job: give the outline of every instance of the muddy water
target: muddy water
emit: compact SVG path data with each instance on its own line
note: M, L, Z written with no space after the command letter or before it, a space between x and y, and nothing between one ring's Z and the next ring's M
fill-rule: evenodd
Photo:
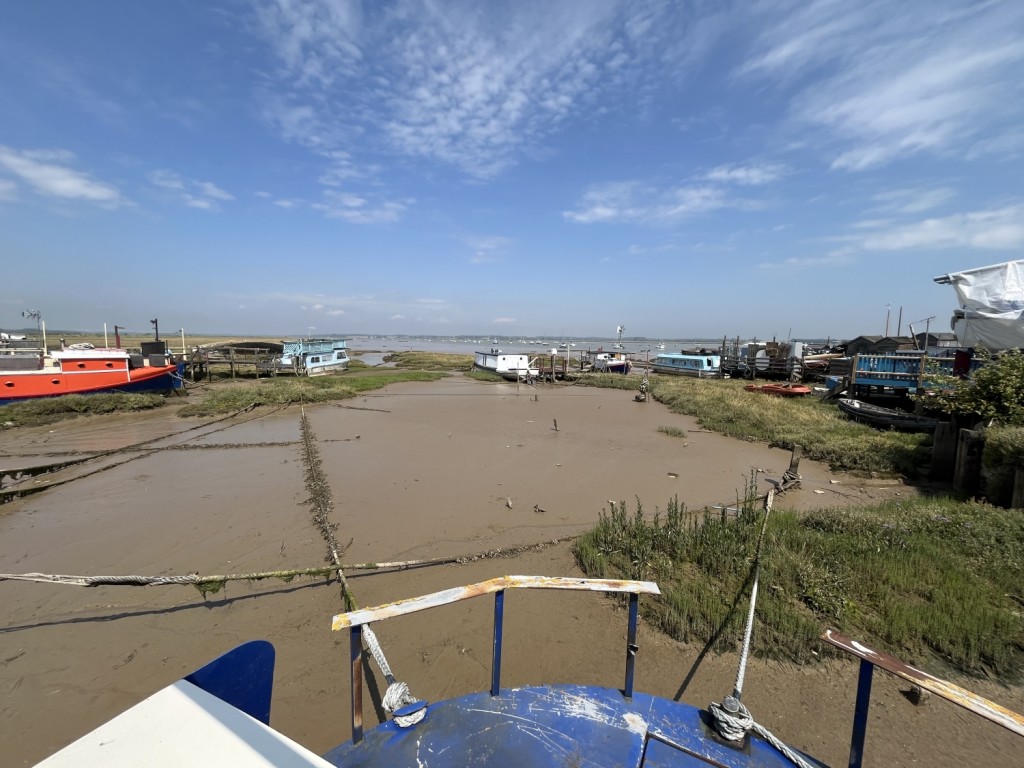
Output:
M733 500L754 467L778 478L789 464L789 453L710 434L654 403L635 404L630 393L579 388L528 389L455 377L440 383L399 385L349 402L307 409L333 495L339 542L351 542L345 561L375 561L467 553L546 539L589 527L608 500L641 500L651 512L675 494L690 507ZM90 475L82 467L42 477L70 481L0 507L0 572L115 574L227 573L314 566L323 562L326 547L309 522L297 408L204 425L163 414L80 420L53 428L4 433L3 462L111 449L164 437ZM236 583L205 599L190 587L88 588L0 581L0 739L5 745L5 765L30 765L142 698L246 639L269 638L279 650L272 724L321 753L348 736L347 638L329 632L330 617L341 609L337 586L317 581ZM621 686L625 617L610 601L591 595L514 595L508 598L503 683L568 681ZM482 601L391 621L376 628L391 665L417 695L434 699L488 687L491 603ZM760 664L750 673L749 702L761 720L795 744L839 763L846 748L855 666L839 665L809 673ZM360 605L370 605L508 573L577 574L568 547L564 545L506 560L350 577ZM643 629L637 687L703 706L731 688L735 659L707 658L695 666L696 652ZM801 507L849 501L879 492L804 461L804 488L786 496L784 504ZM969 746L974 730L948 715L919 714L889 684L878 684L887 717L906 716L938 735L955 731ZM929 762L928 745L880 727L901 750L897 765ZM1007 742L984 730L983 764L1007 765ZM659 425L684 429L685 439L658 433ZM366 691L366 716L374 723L373 691Z

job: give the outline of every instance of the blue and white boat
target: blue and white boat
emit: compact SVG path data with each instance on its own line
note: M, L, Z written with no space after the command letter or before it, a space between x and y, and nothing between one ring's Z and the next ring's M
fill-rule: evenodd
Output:
M661 353L656 356L652 363L652 370L657 373L662 373L691 376L699 378L721 377L721 360L719 355L703 354Z
M634 691L639 595L660 593L653 582L528 576L507 576L333 617L332 629L348 633L351 686L352 738L320 756L270 727L275 654L272 644L261 640L244 644L157 693L40 763L45 768L212 766L310 766L346 768L419 768L594 766L648 768L826 768L824 763L788 747L756 722L741 702L741 676L731 695L706 709ZM629 597L622 688L569 684L544 684L507 688L501 686L505 593L511 589L548 589L616 593ZM364 644L375 647L369 624L489 595L494 601L490 690L436 702L415 701L374 653L390 685L383 699L393 718L367 731L363 728ZM860 768L863 759L873 673L875 666L1023 736L1024 716L828 630L821 639L861 659L853 718L849 767ZM397 703L387 704L393 689L398 691Z
M342 339L319 338L321 339L309 339L287 340L282 342L283 348L281 355L273 361L273 368L280 372L292 372L297 375L314 376L344 371L348 369L350 359L347 352L347 341Z

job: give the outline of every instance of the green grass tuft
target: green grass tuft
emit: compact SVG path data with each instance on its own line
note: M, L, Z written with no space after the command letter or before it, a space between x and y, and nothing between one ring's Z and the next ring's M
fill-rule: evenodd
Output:
M802 516L786 511L773 510L764 543L755 633L757 654L804 663L832 652L816 638L829 626L913 663L928 657L938 658L968 674L1018 677L1024 666L1024 626L1019 585L1024 574L1024 515L992 506L941 499L921 499L856 510L821 510ZM752 575L752 559L763 516L747 498L735 518L710 510L687 512L675 498L648 520L638 502L636 513L630 516L622 503L601 514L596 528L578 540L573 551L588 576L658 580L664 594L645 603L646 618L677 639L705 644L719 651L735 649L742 638Z

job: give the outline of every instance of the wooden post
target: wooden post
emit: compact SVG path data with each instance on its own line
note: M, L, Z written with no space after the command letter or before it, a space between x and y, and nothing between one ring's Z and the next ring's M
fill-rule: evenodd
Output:
M1018 466L1015 471L1014 483L1011 504L1011 509L1024 509L1024 467Z
M794 445L792 450L791 459L788 471L794 475L799 475L799 466L802 453L802 447L799 445Z
M931 465L929 474L932 479L949 479L953 472L956 459L958 436L951 422L938 422L934 435Z
M959 433L953 480L954 491L965 498L973 498L979 493L981 484L981 469L982 457L985 441L982 432L962 428Z
M233 347L229 349L229 361L232 381L236 380L235 379L235 351Z

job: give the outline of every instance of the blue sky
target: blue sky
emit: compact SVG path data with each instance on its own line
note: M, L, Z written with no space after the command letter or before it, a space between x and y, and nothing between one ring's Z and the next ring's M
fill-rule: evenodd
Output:
M577 336L625 334L652 337L849 337L891 329L935 315L931 328L946 330L956 294L932 282L935 275L1024 257L1024 3L801 0L794 2L605 2L601 0L486 2L100 2L41 0L0 7L0 327L23 327L22 310L39 309L50 328L100 329L104 322L142 331L157 316L163 329L232 334L380 333Z

